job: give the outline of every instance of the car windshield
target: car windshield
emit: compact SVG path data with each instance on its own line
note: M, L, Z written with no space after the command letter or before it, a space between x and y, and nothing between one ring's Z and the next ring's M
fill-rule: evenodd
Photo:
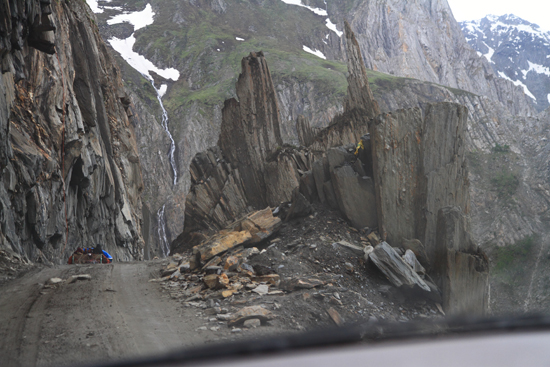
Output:
M0 0L0 355L5 366L126 365L201 362L209 357L224 358L314 347L333 348L346 342L364 346L453 335L475 343L478 333L545 330L550 303L550 27L547 4L529 0L516 4L492 1L310 0L132 0L40 1ZM534 338L528 345L533 347L547 340Z

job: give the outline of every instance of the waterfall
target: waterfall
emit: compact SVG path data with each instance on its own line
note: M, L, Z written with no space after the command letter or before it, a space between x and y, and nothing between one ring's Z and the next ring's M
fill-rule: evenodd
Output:
M162 121L161 123L168 136L170 140L170 149L168 154L170 163L174 176L173 185L176 185L178 176L176 166L174 154L175 152L175 142L169 130L168 125L168 115L166 111L162 102L162 96L164 93L163 87L167 86L162 84L161 89L157 89L152 78L148 75L142 75L150 81L157 94L157 98L162 110Z
M159 244L159 248L161 249L163 257L167 257L170 252L170 246L167 239L166 232L165 209L165 204L157 211L158 227L158 231L160 243Z
M166 85L161 85L161 89L157 89L152 78L148 78L150 80L153 87L157 93L157 98L162 110L162 125L167 134L170 139L169 161L174 175L173 185L176 185L178 176L177 173L174 155L175 151L175 142L168 128L168 116L166 111L162 102L162 96L164 93ZM157 211L159 240L159 247L161 250L164 257L168 256L170 252L170 245L168 241L166 233L165 208L165 204ZM148 75L144 75L147 79Z
M124 39L120 39L113 37L108 40L113 49L118 52L125 61L151 83L157 94L157 98L162 110L162 119L161 124L170 139L170 149L168 155L174 176L173 185L176 185L178 177L175 159L175 142L168 128L168 115L162 101L162 97L167 89L167 84L162 84L158 90L150 73L154 72L165 79L178 80L180 75L176 69L172 68L161 69L148 59L133 50L136 41L135 34L133 32L130 36ZM107 21L107 25L130 23L136 31L154 23L154 13L151 5L147 3L144 9L140 11L125 11L117 6L106 5L104 1L100 6L97 0L87 0L94 13L103 13L105 7L115 11L115 15L110 17ZM165 257L169 254L169 245L167 237L165 214L165 204L157 211L159 242L159 247Z

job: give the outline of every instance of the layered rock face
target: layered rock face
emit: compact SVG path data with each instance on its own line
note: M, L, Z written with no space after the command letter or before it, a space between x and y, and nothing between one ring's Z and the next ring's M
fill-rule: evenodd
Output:
M273 114L278 104L268 99L273 96L263 55L255 53L244 59L237 89L243 96L239 101L227 100L223 112L224 119L219 146L197 155L190 166L193 184L186 203L185 231L171 246L180 250L194 246L195 252L209 243L204 236L228 226L231 222L262 205L276 205L289 199L289 193L293 192L290 214L301 198L321 201L340 211L358 229L378 227L384 239L394 245L417 250L429 268L438 276L437 281L444 293L445 307L449 312L486 313L488 298L488 261L468 237L468 221L454 221L443 214L446 206L453 206L460 215L469 211L469 185L465 157L465 134L467 111L465 107L451 103L427 104L423 110L416 108L381 114L369 86L359 47L351 28L346 23L346 35L349 65L349 93L343 114L334 119L331 125L317 134L306 150L284 148L273 151L280 138L277 118ZM306 119L301 119L298 129L302 132L302 141L311 140L311 130ZM414 284L421 284L424 292L432 292L431 286L421 280ZM416 275L404 262L401 267ZM469 297L464 292L470 292L482 298ZM354 154L355 144L360 138L361 143ZM474 287L467 291L463 284L470 284Z
M189 233L194 231L220 229L232 221L254 209L262 209L269 205L277 205L281 202L290 200L293 189L299 185L299 175L298 170L307 171L311 166L309 153L302 153L293 149L283 149L279 126L279 113L276 96L267 64L263 55L260 51L242 59L242 72L237 83L237 94L240 100L230 99L225 102L223 110L222 132L217 146L197 155L193 160L190 167L192 186L186 200L185 219L185 232Z
M99 243L119 261L142 258L143 244L141 233L141 192L143 188L140 166L132 123L130 102L124 90L118 70L100 38L87 6L81 2L15 1L2 1L2 10L12 15L3 18L0 27L0 38L3 72L0 87L0 119L2 135L0 141L2 180L0 184L0 221L1 225L0 246L16 252L31 259L63 263L76 246L94 246Z
M267 204L263 192L265 191L264 164L270 154L283 145L280 133L279 120L279 110L276 96L268 66L262 53L251 53L249 57L243 59L241 65L242 70L236 85L236 91L239 101L232 99L227 100L222 111L222 121L220 137L218 144L234 168L240 172L243 185L252 206L263 206Z
M469 186L465 155L465 132L467 113L465 106L447 103L428 105L424 115L419 108L404 110L378 116L371 126L371 136L375 185L377 193L378 213L381 222L380 234L391 243L401 243L406 239L416 238L426 245L429 257L433 257L436 245L435 235L437 212L441 207L451 205L458 206L467 214L469 207Z
M489 273L487 256L471 240L469 232L469 223L459 207L443 207L438 211L436 228L436 244L434 260L434 275L443 296L443 306L450 314L467 314L473 311L479 313L488 310L489 292Z
M446 0L425 0L405 3L399 0L367 1L358 3L349 20L356 32L358 41L361 47L367 68L399 76L410 77L468 91L476 94L485 96L502 104L504 108L514 115L527 115L535 112L530 101L521 88L495 74L486 59L480 56L467 44Z

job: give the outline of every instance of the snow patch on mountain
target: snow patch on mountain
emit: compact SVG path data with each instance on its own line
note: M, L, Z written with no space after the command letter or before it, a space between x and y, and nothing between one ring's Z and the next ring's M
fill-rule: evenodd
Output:
M152 71L166 79L171 79L175 81L179 80L179 71L173 68L162 69L153 64L152 62L133 50L136 39L133 32L132 35L125 39L119 39L115 37L108 40L110 44L123 58L127 62L135 69L152 81L150 73ZM144 10L135 12L125 12L115 16L106 21L110 25L126 22L134 25L134 31L145 27L154 23L154 15L155 15L150 4L147 4ZM158 90L159 94L164 95L165 91L162 93Z
M145 27L154 23L154 13L150 4L147 4L144 10L136 12L126 12L115 16L107 21L107 24L111 25L126 22L132 24L134 27L134 31Z
M486 54L482 55L485 56L490 63L494 62L492 60L495 50L494 52L494 49L489 46L484 42L484 44L488 49L489 50Z
M541 65L533 63L532 63L529 61L528 60L529 68L528 72L530 71L534 71L539 74L544 74L550 77L550 69L549 67L545 67Z
M524 93L531 98L535 100L536 100L536 98L529 90L525 84L518 80L513 80L506 75L506 74L501 71L498 71L498 75L502 78L506 79L510 81L515 85L517 86L521 86L524 90Z
M303 7L313 12L318 15L323 16L328 16L328 14L326 10L320 8L316 8L312 7L302 4L302 0L280 0L287 4L292 5Z
M327 28L328 28L333 31L340 37L343 35L343 32L338 30L335 24L331 22L331 21L328 17L326 20L326 24Z
M320 16L323 16L328 17L328 11L324 9L311 7L303 4L301 0L280 0L282 1L286 4L299 6L307 9L311 11ZM340 37L343 35L343 32L338 30L335 24L331 22L332 21L328 18L327 18L325 22L327 27L328 28L333 31ZM326 6L326 2L325 0L325 4Z
M317 50L318 49L313 50L310 48L304 45L303 44L303 49L304 51L314 55L323 59L326 59L326 57L321 51Z
M103 8L100 8L97 0L87 0L87 3L91 10L95 13L102 13L104 12Z
M150 76L150 71L153 71L166 79L171 79L175 81L179 80L179 72L175 69L171 68L163 69L159 68L143 56L132 50L137 38L132 34L129 38L125 39L119 39L114 37L108 40L111 45L123 58L127 62L135 69L141 73L141 74Z

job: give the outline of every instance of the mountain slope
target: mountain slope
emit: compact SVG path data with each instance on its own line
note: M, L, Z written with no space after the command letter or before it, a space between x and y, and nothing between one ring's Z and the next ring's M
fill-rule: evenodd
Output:
M478 53L486 58L495 72L501 77L512 81L523 88L526 95L533 99L536 106L539 111L550 107L550 32L543 32L538 25L530 23L516 16L509 14L498 17L491 15L479 20L469 21L460 23L463 32L468 42Z

